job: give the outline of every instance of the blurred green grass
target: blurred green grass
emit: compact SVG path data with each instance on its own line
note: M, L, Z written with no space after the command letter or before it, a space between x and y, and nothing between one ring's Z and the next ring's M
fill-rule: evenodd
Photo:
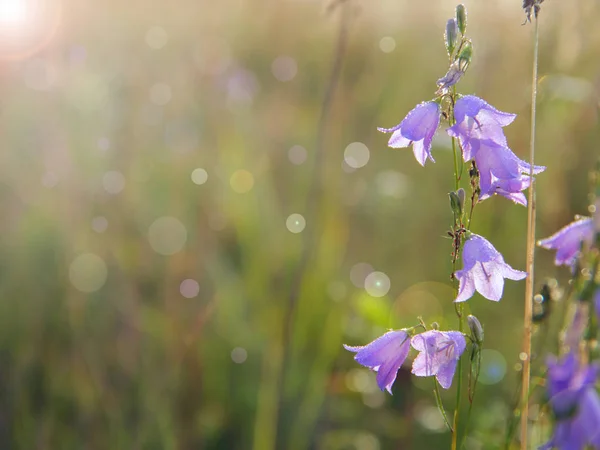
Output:
M335 41L338 19L319 1L189 2L107 2L102 5L63 1L61 25L45 47L24 59L0 61L0 203L2 210L0 253L0 443L6 449L346 449L439 448L448 444L427 381L410 377L408 369L400 371L393 398L378 391L371 373L356 365L341 343L364 344L389 327L414 326L417 316L454 328L448 240L443 238L451 220L446 194L452 187L450 151L442 138L433 150L437 163L420 168L409 150L390 150L376 126L394 126L416 103L432 97L436 80L447 70L441 32L455 5L451 2L352 2L348 48L323 148L321 206L300 234L289 233L285 222L290 213L306 214L316 131ZM547 236L586 208L587 172L598 157L599 4L546 2L543 9L537 163L549 166L538 182L538 236ZM475 45L475 59L459 90L479 95L502 110L520 114L506 131L511 148L523 158L529 143L530 26L523 26L518 1L469 2L469 32ZM486 347L502 352L509 370L498 385L481 385L474 411L475 433L469 448L493 448L502 439L504 415L510 409L520 345L523 284L507 282L505 297L498 305L477 297L468 303L486 326ZM488 237L514 267L523 268L526 210L497 197L477 207L473 230ZM375 299L351 282L350 273L357 263L366 263L391 278L388 295ZM292 323L286 324L291 285L308 231L318 236L318 245L304 275ZM358 141L370 148L370 163L355 171L341 170L345 147ZM290 81L278 81L272 63L283 55L297 63L297 73ZM552 255L539 252L536 277L567 275L552 266ZM185 229L162 227L156 239L149 238L149 228L161 217L174 217ZM168 37L165 46L155 49L147 43L151 27L160 27ZM307 162L291 163L287 151L296 144L307 149ZM91 253L103 259L103 265L73 266L78 256ZM199 292L182 295L181 283L188 278L197 281ZM193 184L191 173L201 167L209 174L205 184ZM394 38L396 49L386 54L378 45L385 36Z

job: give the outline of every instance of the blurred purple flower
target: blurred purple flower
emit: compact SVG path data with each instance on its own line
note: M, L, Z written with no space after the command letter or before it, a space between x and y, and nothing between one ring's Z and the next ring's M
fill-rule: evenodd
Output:
M479 199L483 200L495 194L501 195L519 204L526 205L527 201L525 196L521 191L530 186L530 174L531 165L517 157L509 148L504 145L500 145L492 140L483 140L478 143L478 150L474 157L478 169L480 174L480 188L481 190ZM546 169L542 166L533 166L533 173L537 174Z
M463 157L465 162L471 160L477 153L479 149L481 141L488 140L492 141L501 146L507 147L506 138L501 127L507 126L515 119L516 115L499 111L480 98L472 95L467 95L458 99L454 107L454 115L456 122L453 126L447 129L449 135L459 139L463 150Z
M428 157L433 162L435 162L431 154L431 143L440 121L440 107L438 103L433 101L421 103L408 113L401 123L394 127L389 129L383 128L378 128L379 131L387 133L393 133L388 142L389 147L396 148L407 147L412 144L415 157L420 164L424 166Z
M564 227L548 238L538 241L538 245L544 248L557 250L555 261L555 265L564 265L573 266L578 255L582 242L590 246L594 235L594 224L592 218L581 218Z
M594 302L594 306L593 304L594 309L598 322L600 322L600 288L597 288L594 294L593 300Z
M381 390L386 389L391 395L391 388L396 378L397 372L407 357L410 349L410 339L405 330L396 330L387 332L367 345L355 347L344 345L345 349L356 353L354 359L360 364L377 372L377 383Z
M436 83L438 87L438 91L436 91L436 94L440 95L448 92L449 88L457 83L465 73L458 61L456 61L452 64L451 64L446 74L442 78L438 79Z
M548 362L547 386L549 399L556 421L552 438L539 450L549 450L554 448L570 450L584 450L588 444L595 449L600 449L600 399L594 387L597 373L596 367L579 365L574 355L570 353L559 360L553 357Z
M455 331L444 332L435 330L431 330L420 334L413 337L411 343L413 348L420 352L413 362L412 373L417 376L435 376L440 385L447 390L451 385L455 371L457 362L466 347L466 342L462 333Z
M459 291L455 302L465 301L472 297L476 289L484 297L490 300L499 301L503 294L504 278L515 280L520 280L526 277L528 273L514 269L504 262L502 255L485 238L472 233L465 242L463 250L463 269L455 272L455 276L459 281Z

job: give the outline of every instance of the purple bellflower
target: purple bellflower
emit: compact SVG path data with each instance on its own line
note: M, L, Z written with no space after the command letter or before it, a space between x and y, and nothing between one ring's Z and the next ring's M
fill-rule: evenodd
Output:
M410 338L408 334L405 330L396 330L387 332L367 345L355 347L344 345L345 349L356 353L354 359L360 364L377 372L377 383L381 390L387 390L391 395L391 388L396 378L397 372L407 357L410 349Z
M526 277L528 273L514 269L504 262L502 255L485 238L472 233L467 239L464 245L462 257L463 263L463 269L455 272L456 277L459 281L459 291L455 302L465 301L472 297L476 289L484 297L490 300L499 301L502 296L504 283L504 278L515 280L520 280Z
M466 347L466 342L462 333L455 331L450 331L446 332L435 330L430 330L413 337L411 343L413 348L420 352L413 362L412 373L417 376L435 376L440 385L447 390L451 385L458 360Z
M495 194L501 195L517 203L525 206L527 203L526 197L521 191L530 186L530 174L531 165L517 157L508 147L499 144L492 140L483 140L478 142L478 150L474 157L476 163L480 174L480 188L481 190L479 199L483 200ZM542 166L533 166L533 173L537 174L546 169Z
M407 147L412 144L414 156L423 167L428 157L433 162L435 162L431 154L431 143L440 121L440 107L438 103L433 101L421 103L408 113L401 123L394 127L389 129L383 128L378 128L379 131L387 133L393 133L388 142L388 147L397 148Z
M552 357L548 362L548 389L549 401L556 419L553 436L540 450L549 450L555 448L563 450L583 450L589 446L595 449L600 449L600 398L594 387L597 373L596 367L590 366L581 366L577 361L574 355L569 353L559 361Z
M515 119L516 115L500 111L496 109L483 100L473 95L468 95L460 98L456 101L454 108L455 125L447 129L449 135L459 139L463 152L463 157L465 162L471 160L478 152L481 140L490 140L501 146L507 147L506 138L501 127L507 126Z
M579 253L582 242L587 245L591 245L594 234L594 224L592 218L581 218L564 227L553 235L545 239L538 241L538 245L544 248L557 250L555 261L555 265L567 265L573 267Z

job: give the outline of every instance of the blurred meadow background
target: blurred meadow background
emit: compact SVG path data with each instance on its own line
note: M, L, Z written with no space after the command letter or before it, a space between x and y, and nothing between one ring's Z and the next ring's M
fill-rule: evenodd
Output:
M447 194L453 187L450 141L442 130L434 143L435 164L419 167L409 149L392 150L376 126L395 126L416 103L433 98L436 80L448 69L442 32L457 3L447 0L351 0L335 3L313 0L132 1L0 0L0 448L5 449L273 449L364 450L448 448L449 437L431 394L433 381L410 376L410 364L399 372L392 397L378 390L374 374L358 365L341 344L363 345L389 328L414 326L418 315L445 328L456 328L450 273L451 241L444 237L452 219ZM545 237L587 210L588 172L599 155L600 3L592 0L570 1L550 0L542 4L537 162L549 167L538 179L538 237ZM523 159L528 153L532 25L524 26L520 0L465 0L475 57L458 90L482 97L499 109L519 114L506 131L510 147ZM508 282L499 305L476 295L468 304L486 327L484 367L474 409L469 450L501 448L517 385L524 283ZM516 269L525 267L526 209L494 197L476 208L472 230L487 237ZM552 253L537 251L536 290L547 275L565 281L567 271L554 268ZM443 395L452 409L453 389ZM537 348L545 335L538 331Z

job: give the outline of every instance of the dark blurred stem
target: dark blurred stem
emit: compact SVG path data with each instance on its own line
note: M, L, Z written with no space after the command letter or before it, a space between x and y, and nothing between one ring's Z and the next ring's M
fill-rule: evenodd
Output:
M281 423L285 402L285 382L291 361L291 344L294 331L294 324L296 312L305 274L309 262L314 255L318 246L319 237L318 220L318 213L322 203L322 189L325 170L323 149L325 137L330 118L334 96L340 80L340 76L347 45L349 5L347 0L338 0L334 6L339 6L339 26L336 44L332 57L330 73L322 103L314 150L313 166L310 172L309 190L305 209L308 224L301 255L295 268L292 273L288 302L288 307L283 322L283 358L278 388L278 408L277 413L278 423L276 435L277 448L284 448Z
M521 450L528 450L528 402L530 382L530 372L532 321L532 306L534 274L535 218L535 183L533 177L535 146L537 82L539 29L537 15L535 15L534 46L532 77L531 119L529 164L530 162L530 185L528 195L527 254L527 266L528 275L526 280L524 314L524 329L522 355L523 365L521 399Z

